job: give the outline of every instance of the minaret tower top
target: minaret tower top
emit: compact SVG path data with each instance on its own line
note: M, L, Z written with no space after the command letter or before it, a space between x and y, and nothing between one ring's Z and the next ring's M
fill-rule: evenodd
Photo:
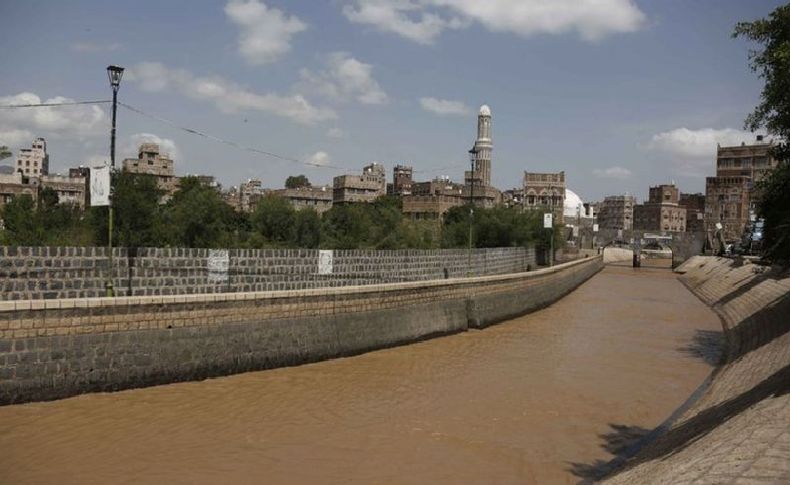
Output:
M475 178L479 180L482 185L489 186L491 177L491 156L492 152L491 127L491 110L489 106L485 104L480 107L478 118L478 122L477 139L475 143L476 159L475 170L477 173Z

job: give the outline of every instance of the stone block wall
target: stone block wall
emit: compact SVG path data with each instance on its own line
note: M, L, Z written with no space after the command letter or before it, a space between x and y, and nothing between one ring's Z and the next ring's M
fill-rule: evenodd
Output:
M279 249L262 250L232 249L227 251L227 272L223 278L215 278L210 269L211 250L182 248L114 248L113 253L113 282L116 296L141 296L263 291L277 291L412 281L521 272L536 267L534 248L513 248L473 249L470 267L468 251L463 249L374 251L370 250L333 250L332 274L318 274L319 250ZM105 295L105 285L109 275L109 261L107 249L102 247L0 247L0 300L8 300L99 297Z
M0 303L0 404L52 399L88 392L117 390L311 362L417 341L429 337L480 328L551 304L603 268L601 257L593 257L531 272L502 275L299 290L185 295L10 301Z

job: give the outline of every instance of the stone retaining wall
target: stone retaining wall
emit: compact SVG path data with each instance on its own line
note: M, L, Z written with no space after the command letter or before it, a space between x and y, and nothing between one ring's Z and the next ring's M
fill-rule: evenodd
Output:
M463 249L421 250L334 250L331 274L319 274L319 250L283 249L259 250L231 249L224 253L207 249L171 248L115 248L113 252L113 282L116 296L134 296L289 290L361 285L522 272L536 267L534 248L508 248L473 249L470 267L468 251ZM106 294L105 285L109 275L108 248L98 247L0 247L0 300L9 300L100 297ZM226 259L225 270L212 267L212 261L220 261L223 255Z
M59 398L90 391L109 391L312 362L411 342L430 337L483 327L545 306L565 295L602 268L601 257L593 257L526 273L349 287L283 291L164 296L39 300L0 302L0 404Z
M786 270L743 263L729 259L697 256L678 268L687 287L712 308L721 318L727 345L726 361L714 372L709 386L701 396L664 428L659 436L623 465L624 470L610 479L610 483L790 483L790 274Z

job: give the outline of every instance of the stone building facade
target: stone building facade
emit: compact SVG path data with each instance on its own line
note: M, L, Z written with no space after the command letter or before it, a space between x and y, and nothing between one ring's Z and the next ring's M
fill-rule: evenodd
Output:
M47 152L47 145L45 139L40 137L33 140L31 148L23 148L19 150L19 154L16 163L16 171L26 176L36 177L49 174L49 156Z
M23 177L22 173L17 172L13 174L0 174L0 209L17 197L24 195L28 195L35 201L37 200L38 190L37 186L26 183L27 179Z
M630 230L633 229L634 206L636 205L636 198L632 195L627 194L623 195L606 196L598 209L597 218L600 229Z
M403 213L415 220L441 220L449 209L468 203L468 197L464 199L465 185L455 183L447 178L437 178L427 182L413 182L410 195L403 196Z
M342 175L333 178L333 204L355 203L360 202L369 203L386 194L386 176L384 168L381 164L375 162L363 168L361 175Z
M175 176L174 166L174 162L168 155L161 153L159 145L154 143L142 143L138 150L138 158L131 158L123 160L122 165L123 169L129 173L149 175L156 177L158 188L164 192L163 200L169 199L178 188L179 178Z
M564 171L556 173L548 173L526 172L525 170L523 180L523 194L522 199L524 208L530 210L544 210L554 213L555 222L562 224L565 201L566 183L565 175Z
M686 208L686 230L689 232L705 232L704 220L706 198L705 194L699 193L689 194L691 193L680 193L679 206Z
M634 206L634 230L668 232L686 232L686 208L679 206L679 191L674 184L663 184L649 188L649 200L643 204Z
M705 230L710 233L715 232L717 222L722 225L724 239L730 241L739 240L750 217L754 210L755 197L754 186L771 171L778 166L778 161L770 155L770 151L775 145L774 140L766 141L763 136L758 135L754 144L743 143L739 146L717 147L716 177L706 177Z
M719 176L706 178L706 199L704 220L705 224L705 231L711 234L717 232L716 224L720 223L722 227L722 237L728 241L734 241L740 239L749 218L750 204L750 194L752 183L750 176Z
M86 196L87 178L78 176L74 177L57 175L45 175L38 178L39 189L49 188L56 192L58 196L58 202L62 204L74 204L84 208L86 204Z
M333 202L333 192L331 187L326 186L316 187L309 186L305 187L278 189L269 192L273 194L288 200L296 210L300 210L310 208L321 214L331 209Z
M396 165L393 169L393 181L391 184L387 184L387 191L388 195L403 196L412 194L413 173L413 168L410 166L400 165Z

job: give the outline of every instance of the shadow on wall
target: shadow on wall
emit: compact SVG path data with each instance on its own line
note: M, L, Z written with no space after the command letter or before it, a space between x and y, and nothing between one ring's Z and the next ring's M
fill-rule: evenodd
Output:
M724 355L724 335L722 331L702 330L696 330L691 342L687 345L676 349L680 352L692 357L699 358L711 366L715 366L723 363Z
M650 434L651 430L636 426L630 426L610 423L611 432L598 435L603 442L601 447L616 457L611 461L596 460L589 464L581 463L571 463L568 469L572 474L582 479L581 483L592 483L603 478L619 463L630 455L643 439Z

